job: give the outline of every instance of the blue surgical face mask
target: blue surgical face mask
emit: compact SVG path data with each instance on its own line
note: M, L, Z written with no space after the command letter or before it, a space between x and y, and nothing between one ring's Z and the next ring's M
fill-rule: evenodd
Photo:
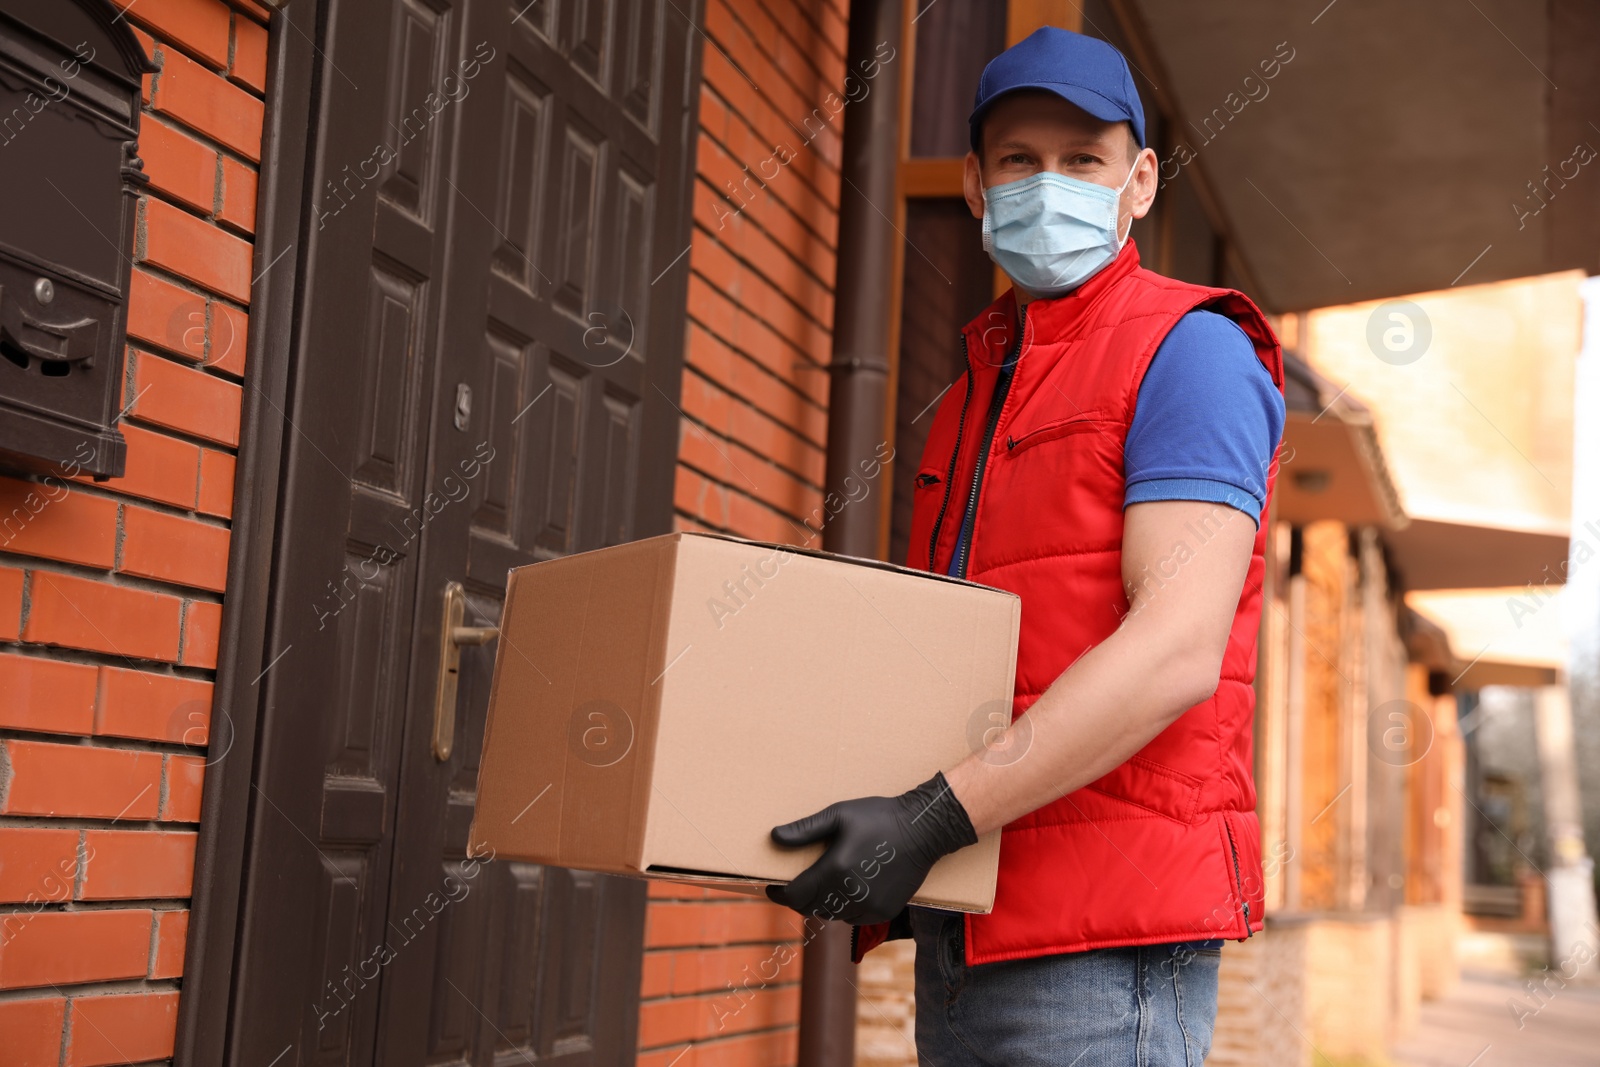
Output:
M1115 259L1128 235L1118 233L1119 198L1134 174L1132 168L1122 187L1115 189L1048 171L984 190L983 246L997 265L1021 288L1033 297L1048 298L1061 296L1083 283Z

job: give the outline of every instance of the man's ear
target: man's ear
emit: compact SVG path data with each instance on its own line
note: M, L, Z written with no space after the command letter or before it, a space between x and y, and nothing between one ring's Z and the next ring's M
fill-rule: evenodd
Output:
M1129 188L1131 213L1133 218L1143 218L1150 210L1158 188L1158 161L1155 152L1149 148L1144 148L1139 154L1134 163L1134 176Z
M984 214L985 204L983 194L983 187L978 156L969 150L964 161L963 184L963 194L973 217L981 219Z

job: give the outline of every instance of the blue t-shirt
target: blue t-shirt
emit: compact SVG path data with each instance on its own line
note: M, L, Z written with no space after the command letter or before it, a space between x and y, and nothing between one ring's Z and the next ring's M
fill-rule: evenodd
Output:
M1285 416L1284 399L1242 329L1232 320L1215 312L1195 311L1184 315L1161 343L1141 383L1134 416L1125 443L1126 504L1166 500L1195 500L1229 505L1258 521L1265 502L1267 472L1281 437Z
M1224 504L1246 513L1257 523L1265 502L1267 469L1281 437L1285 415L1284 399L1242 328L1225 316L1210 311L1193 311L1181 317L1158 348L1140 385L1135 412L1125 443L1124 461L1126 481L1124 505L1165 500L1190 500ZM971 513L964 513L960 535L947 572L954 576L970 526ZM1001 369L993 403L1002 404L1011 376L1012 356ZM965 503L970 497L970 485L960 499Z

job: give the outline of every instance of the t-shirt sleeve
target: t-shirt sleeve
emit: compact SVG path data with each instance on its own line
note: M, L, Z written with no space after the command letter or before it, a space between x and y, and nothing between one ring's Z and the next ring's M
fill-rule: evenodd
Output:
M1182 317L1161 343L1141 383L1125 449L1126 505L1159 500L1191 500L1224 504L1248 514L1257 524L1265 503L1267 471L1281 437L1285 416L1284 399L1244 331L1228 317L1210 311L1192 311Z

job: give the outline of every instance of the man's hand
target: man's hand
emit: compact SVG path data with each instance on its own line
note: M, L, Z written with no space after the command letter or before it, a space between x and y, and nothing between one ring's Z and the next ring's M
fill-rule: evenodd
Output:
M833 839L820 858L787 885L766 887L769 898L800 913L861 925L889 921L903 909L939 858L978 841L966 812L940 772L929 781L897 797L867 797L835 803L817 813L774 828L771 835L776 843L791 848Z

